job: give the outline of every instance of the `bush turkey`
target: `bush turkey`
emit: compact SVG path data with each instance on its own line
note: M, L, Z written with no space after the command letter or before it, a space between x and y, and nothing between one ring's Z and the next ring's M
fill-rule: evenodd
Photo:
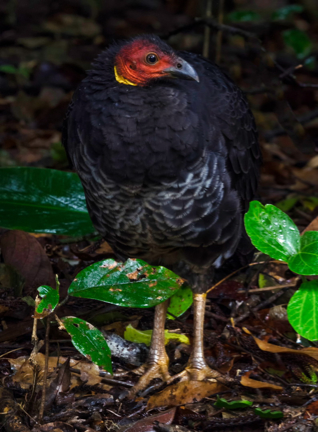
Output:
M186 369L177 376L188 380L200 380L220 377L219 373L209 368L205 360L203 350L203 327L206 291L212 282L213 269L219 267L236 253L246 254L251 249L243 225L243 215L249 203L255 196L258 184L260 152L254 119L247 102L240 89L214 64L198 55L186 52L177 52L157 37L149 35L114 44L98 56L88 74L74 94L64 125L63 141L70 160L82 181L91 218L96 228L112 247L119 259L140 258L151 264L166 266L190 282L194 292L194 339L192 352ZM149 360L143 369L144 373L131 393L136 393L157 376L168 382L172 381L168 371L168 359L164 346L164 328L167 302L156 306L154 328Z

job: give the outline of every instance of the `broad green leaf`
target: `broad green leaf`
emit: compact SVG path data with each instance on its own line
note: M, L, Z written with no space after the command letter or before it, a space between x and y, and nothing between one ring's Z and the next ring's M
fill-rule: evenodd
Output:
M264 207L259 201L252 201L248 211L245 215L244 220L246 230L254 246L259 250L275 259L286 261L293 255L297 254L300 249L300 235L297 227L291 219L283 212L275 206L268 204Z
M301 237L300 251L295 255L291 257L288 261L288 265L291 270L296 273L303 275L318 275L318 231L306 231Z
M277 10L273 12L272 17L273 20L285 20L295 13L301 13L304 9L305 8L301 5L296 4L292 4L280 8Z
M59 302L59 294L58 290L52 288L52 287L45 285L38 287L38 290L39 294L42 299L38 306L37 305L36 312L39 314L43 314L41 313L46 312L50 313L54 311Z
M298 59L303 59L309 55L312 49L312 43L308 35L304 31L297 29L290 29L286 30L282 33L285 44L293 49Z
M291 198L288 198L284 200L280 201L276 203L276 207L285 212L286 212L292 209L298 201L299 199L299 197L295 197Z
M87 298L104 301L109 303L127 307L146 308L154 306L168 299L178 290L183 283L182 279L166 268L151 266L141 260L135 259L129 259L124 263L117 262L111 258L107 260L95 263L80 272L71 284L68 291L70 295L78 297Z
M249 10L244 10L240 11L235 11L227 15L227 17L228 21L235 22L241 22L256 21L261 19L261 15L256 12Z
M30 232L41 232L76 236L89 234L95 231L87 211L84 192L77 174L48 169L43 169L26 167L0 168L0 227L11 229L18 229Z
M111 356L111 352L101 331L100 331L89 323L76 317L65 317L61 319L66 330L72 336L72 342L76 349L88 358L94 363L103 368L112 374Z
M255 414L262 418L267 419L279 419L284 417L284 415L282 411L271 411L270 409L264 410L264 411L259 408L255 408L254 411Z
M215 407L218 408L225 408L230 410L233 409L242 409L247 408L253 405L253 403L252 401L244 400L240 400L228 402L227 400L218 396L217 395L217 400L214 404Z
M5 64L0 66L0 72L5 73L12 74L16 74L18 73L18 69L14 66L9 64Z
M174 316L177 317L181 316L192 304L193 302L193 293L191 289L188 285L183 285L170 299L170 301L167 312L168 312L167 317L170 319L174 319ZM168 314L170 312L172 315Z
M143 343L148 346L151 344L152 330L148 330L142 331L136 329L129 324L126 328L124 335L125 339L131 342L139 343ZM183 334L171 333L167 330L164 331L165 337L165 346L171 340L177 340L178 342L190 345L190 341L188 337Z
M314 280L303 283L299 289L295 293L290 300L287 308L288 320L297 333L309 340L314 341L318 341L318 280Z

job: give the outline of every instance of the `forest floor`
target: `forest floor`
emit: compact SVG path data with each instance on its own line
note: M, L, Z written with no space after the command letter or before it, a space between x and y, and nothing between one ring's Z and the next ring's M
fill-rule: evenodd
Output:
M147 359L148 347L123 340L128 324L140 330L152 329L153 309L130 309L90 300L71 297L58 314L82 317L100 328L114 348L113 367L116 372L126 371L127 375L119 379L111 378L76 350L67 334L52 322L49 337L48 353L44 351L45 328L39 319L37 333L39 340L35 351L32 336L34 322L32 301L40 284L49 284L58 275L62 299L78 272L94 262L114 256L107 243L87 238L76 239L46 234L30 234L17 231L11 232L10 240L1 244L0 279L0 374L3 385L0 389L0 415L2 427L8 432L27 431L118 431L122 432L179 431L309 431L318 430L318 343L299 338L287 320L286 305L301 283L300 277L289 271L286 265L276 262L264 262L261 256L254 259L263 263L242 270L212 290L208 296L205 325L205 352L208 364L235 380L229 386L204 382L192 387L179 383L168 386L156 381L133 401L122 397L139 379L132 371ZM195 2L157 1L125 3L125 8L109 1L99 8L98 2L75 4L69 1L55 7L45 0L30 10L29 2L21 1L12 11L0 6L3 31L0 35L0 167L29 166L68 170L68 163L61 141L62 121L74 90L84 77L91 61L114 38L152 32L164 36L176 48L201 53L204 40L203 28L193 23L196 13ZM306 10L293 16L293 20L273 21L225 22L237 29L223 28L221 46L216 44L216 33L211 31L210 58L220 57L219 64L246 93L257 122L263 154L263 162L259 194L261 202L275 204L288 213L302 233L310 224L310 230L318 230L318 21ZM296 55L292 49L284 44L282 32L295 27L306 31L312 42L306 53ZM167 345L171 373L178 373L186 365L190 346L175 339ZM166 329L191 338L193 316L190 310L176 320L167 320ZM43 371L47 359L48 371L43 419L39 418L43 389Z

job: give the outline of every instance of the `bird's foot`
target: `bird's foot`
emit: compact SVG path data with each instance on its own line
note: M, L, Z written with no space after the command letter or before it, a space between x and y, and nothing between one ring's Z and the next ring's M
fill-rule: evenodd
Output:
M149 386L152 380L156 378L160 378L164 382L168 382L171 377L168 371L169 362L168 357L164 356L160 358L155 362L147 363L142 366L136 370L133 371L135 374L142 375L139 380L137 384L129 391L128 398L132 399L142 390Z
M199 369L191 365L188 365L183 371L178 374L171 377L167 384L169 384L176 380L176 379L180 379L180 381L204 381L210 379L219 380L221 377L221 380L225 378L218 372L214 370L213 370L208 366L207 365L202 368Z

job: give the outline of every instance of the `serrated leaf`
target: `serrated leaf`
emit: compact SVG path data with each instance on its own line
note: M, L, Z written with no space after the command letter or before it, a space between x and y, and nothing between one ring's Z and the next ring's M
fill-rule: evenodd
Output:
M264 410L264 411L259 408L255 408L254 411L255 414L262 418L267 419L279 419L284 417L284 415L282 411L271 411L270 409Z
M297 333L309 340L314 341L318 341L318 280L314 280L303 283L299 289L295 293L290 300L287 308L288 320Z
M296 273L303 275L318 275L318 231L307 231L301 236L300 251L288 260L288 265L291 270Z
M286 261L293 255L297 254L300 249L300 235L297 227L291 219L283 212L275 206L268 204L264 207L259 201L252 201L248 211L245 215L244 220L246 230L254 246L259 250L275 259Z
M58 290L54 289L51 287L46 285L42 285L37 289L39 293L39 295L42 299L36 309L36 314L40 315L44 314L46 316L54 311L59 302L59 294ZM45 316L38 316L38 318L42 318Z
M151 339L153 331L151 330L147 330L141 331L136 329L129 324L126 328L124 335L125 339L131 342L139 343L143 343L150 347L151 344ZM171 340L176 340L180 343L184 343L185 344L190 345L190 341L188 337L183 334L171 333L167 330L164 331L165 337L165 346Z
M225 408L230 410L233 409L242 409L247 408L253 405L253 403L252 401L244 400L240 400L228 402L227 400L218 396L217 395L217 400L214 404L215 407L218 408Z
M243 22L256 21L261 19L261 16L257 12L249 10L242 10L240 11L235 11L227 15L227 20L233 22Z
M95 263L83 270L79 273L69 287L69 294L73 296L104 301L109 303L127 307L148 308L161 303L172 296L180 287L183 283L183 280L171 271L163 267L151 266L139 259L129 259L123 264L112 259L108 259L103 261Z
M65 317L61 319L66 330L72 336L72 342L76 349L93 362L112 374L111 356L111 352L101 331L96 328L89 323L79 318L73 317Z
M84 192L78 176L74 173L58 171L57 170L26 167L0 168L0 226L4 228L21 230L29 232L48 233L79 236L93 233L94 229L87 210Z
M277 10L273 12L272 17L273 20L285 20L295 13L301 13L304 9L302 5L295 4L291 4L280 8Z
M288 29L290 30L285 30L282 34L285 44L293 49L298 59L303 59L309 55L312 49L312 43L308 35L304 31L297 29Z
M170 298L170 302L167 311L167 318L170 319L174 319L174 316L177 317L181 316L192 304L193 302L193 293L191 289L188 285L184 285ZM170 311L172 315L169 314Z

